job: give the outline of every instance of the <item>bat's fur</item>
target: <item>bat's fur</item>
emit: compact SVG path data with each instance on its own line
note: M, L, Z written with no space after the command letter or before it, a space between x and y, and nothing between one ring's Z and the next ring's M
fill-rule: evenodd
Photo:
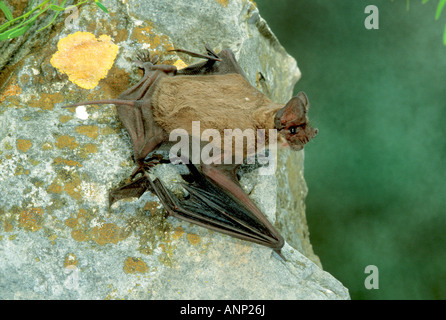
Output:
M167 132L180 128L185 129L191 134L191 122L199 119L201 132L207 129L217 129L223 137L224 129L237 128L242 130L251 129L255 131L259 129L266 129L267 134L269 129L274 129L274 114L284 106L273 102L252 86L242 75L234 73L223 75L187 76L166 77L162 78L154 93L153 100L154 120Z

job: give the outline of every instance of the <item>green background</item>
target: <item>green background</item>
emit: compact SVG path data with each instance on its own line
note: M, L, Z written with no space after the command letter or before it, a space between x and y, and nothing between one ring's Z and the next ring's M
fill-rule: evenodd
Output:
M446 8L438 21L434 20L438 1L432 0L426 4L412 0L408 11L405 0L362 1L358 0L256 0L260 12L287 51L296 58L303 75L294 92L305 91L311 103L310 120L320 131L318 137L305 148L305 176L309 189L307 200L307 217L314 251L320 256L324 269L332 274L349 289L352 299L446 299L446 219L445 215L446 179L445 163L446 147L446 48L443 44L443 33L446 20ZM379 30L368 30L364 27L365 7L371 3L379 8ZM367 276L364 272L367 265L375 265L379 271L379 289L366 290L364 283Z

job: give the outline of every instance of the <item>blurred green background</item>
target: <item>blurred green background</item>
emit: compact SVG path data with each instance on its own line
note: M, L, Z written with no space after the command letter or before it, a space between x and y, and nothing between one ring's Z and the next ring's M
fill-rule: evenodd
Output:
M321 259L324 269L332 274L349 289L352 299L446 299L446 218L445 214L446 182L446 48L443 44L443 33L446 21L446 8L437 22L435 16L438 1L432 0L425 4L420 0L411 0L409 11L406 0L353 1L337 0L256 0L260 12L287 51L296 58L303 75L294 92L305 91L311 101L310 120L320 131L318 137L305 148L305 175L309 189L307 200L307 217L314 249ZM365 7L371 3L379 8L379 30L368 30L364 27ZM373 264L379 269L379 289L367 290L364 285L365 267Z

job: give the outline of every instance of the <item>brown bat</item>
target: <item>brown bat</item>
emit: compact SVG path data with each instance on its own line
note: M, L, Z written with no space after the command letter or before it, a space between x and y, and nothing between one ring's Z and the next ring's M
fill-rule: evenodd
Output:
M223 134L225 129L267 129L276 129L280 140L294 150L301 150L307 142L317 134L317 130L309 125L307 114L309 103L306 95L302 91L284 106L274 103L254 87L247 81L232 52L228 48L216 54L210 47L206 46L207 54L200 54L181 49L173 50L206 60L179 70L175 66L157 64L158 57L151 58L149 54L139 54L137 64L145 71L142 80L124 92L115 100L88 101L69 105L68 107L93 104L115 104L119 117L130 136L133 144L135 160L138 166L131 176L132 182L110 192L110 205L121 199L131 197L139 197L148 190L156 194L170 215L189 222L238 238L270 247L279 254L284 242L283 238L243 190L238 182L237 173L240 164L192 164L185 161L189 174L183 178L188 182L182 185L188 192L188 196L180 199L167 189L158 178L152 179L149 173L152 166L165 160L156 157L146 158L153 151L162 145L168 144L169 132L179 128L192 135L192 121L200 121L200 133L207 129L214 129ZM268 142L269 136L266 132L264 139ZM243 155L244 159L249 153L244 151Z

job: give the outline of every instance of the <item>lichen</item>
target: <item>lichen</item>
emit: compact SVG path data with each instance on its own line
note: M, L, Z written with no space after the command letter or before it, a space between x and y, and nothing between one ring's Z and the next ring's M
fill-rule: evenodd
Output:
M64 263L64 267L67 268L73 268L77 267L78 261L76 255L72 254L74 253L69 253L66 257Z
M75 138L67 135L62 135L57 138L56 144L55 144L57 148L61 149L66 148L73 150L77 148L79 144L76 142Z
M229 2L229 0L216 0L216 2L220 4L222 7L226 8L228 6Z
M93 139L96 139L98 136L98 127L95 125L82 125L84 126L80 126L76 127L76 132L80 134L85 135Z
M42 208L32 208L27 210L23 210L20 216L19 225L19 226L28 231L34 232L42 228L42 227L44 220L44 212Z
M17 96L21 94L22 92L22 90L20 86L13 82L4 90L0 96L0 103L3 103L6 99L8 97L13 96Z
M22 139L18 139L17 142L17 149L25 153L32 147L32 142L30 140Z
M123 269L125 273L129 274L142 273L146 273L149 269L146 263L140 258L129 257L124 261L124 265Z
M100 221L93 222L98 219L90 210L86 210L81 208L78 213L65 220L65 225L72 230L71 235L74 240L80 242L92 240L98 245L115 244L126 239L131 234L124 228L122 228L112 223L103 223Z
M198 235L190 233L186 236L188 240L192 245L198 245L200 243L201 239Z
M91 89L97 86L100 80L106 77L108 72L112 67L118 51L118 46L113 43L108 35L102 35L97 39L93 34L86 32L77 32L61 39L58 44L58 51L52 57L50 61L52 66L58 69L59 71L68 75L70 81L85 89Z

